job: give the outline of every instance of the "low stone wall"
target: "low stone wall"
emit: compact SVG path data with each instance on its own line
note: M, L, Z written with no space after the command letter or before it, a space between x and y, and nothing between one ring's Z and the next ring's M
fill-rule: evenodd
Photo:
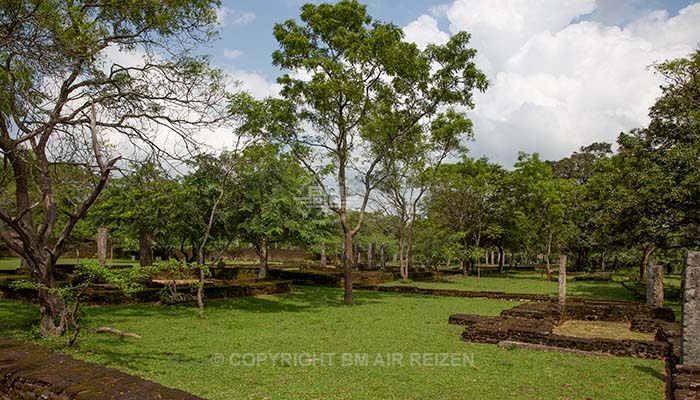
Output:
M463 340L473 342L496 344L502 341L512 341L585 351L606 353L618 356L624 356L641 358L666 359L669 349L669 343L654 341L602 339L590 339L552 334L555 324L552 320L547 318L531 319L512 317L487 317L470 315L457 314L450 316L449 323L465 325L465 329L462 335Z
M275 294L288 293L292 291L292 281L274 280L253 280L248 282L225 281L214 281L206 283L204 293L206 298L212 299L219 298L231 298L253 296L267 294ZM162 285L150 283L142 290L127 296L120 290L107 285L96 285L85 292L85 302L92 304L122 304L152 302L160 301L160 292ZM0 284L0 298L8 298L32 303L36 301L37 295L35 290L28 289L14 290ZM195 294L196 289L183 285L178 290L185 293Z
M201 398L182 391L165 387L156 383L96 364L77 360L65 354L55 353L34 344L22 343L6 338L0 338L0 400L21 399L44 399L57 400L80 399L150 399L197 400Z
M343 285L343 275L342 271L334 271L304 270L300 271L275 269L270 271L270 276L278 279L289 280L294 284L301 285L316 286L339 287ZM352 271L352 281L354 286L363 287L368 287L378 284L392 281L393 277L391 273L376 271Z
M372 290L383 292L404 293L426 295L451 297L474 298L520 301L536 301L543 302L556 301L556 296L552 296L540 294L525 294L498 292L480 291L468 291L445 289L434 289L422 288L411 286L386 286L366 285L361 289Z
M700 400L700 365L677 365L672 376L673 376L673 398L676 400Z

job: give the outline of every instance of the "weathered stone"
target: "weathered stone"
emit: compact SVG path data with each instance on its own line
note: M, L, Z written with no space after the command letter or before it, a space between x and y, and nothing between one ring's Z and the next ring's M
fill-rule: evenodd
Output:
M324 242L321 243L320 252L320 266L321 268L325 268L326 266L326 243Z
M652 293L652 300L651 305L655 307L663 307L664 301L663 271L663 265L655 264L650 271L653 278Z
M683 297L682 310L682 328L681 351L681 364L700 364L700 252L687 252L686 254L682 277L682 293Z
M653 261L648 261L647 270L646 304L658 307L663 306L663 266Z
M98 228L97 245L97 250L98 260L99 264L104 265L106 261L107 251L107 229L103 227Z
M4 378L0 388L0 399L42 399L57 400L80 399L154 399L195 400L200 398L179 390L169 388L99 365L77 360L65 354L55 353L36 345L0 337L0 347L5 361L0 364L0 376Z
M567 255L559 255L559 276L558 281L559 285L558 292L558 302L561 307L565 306L566 302L566 275Z

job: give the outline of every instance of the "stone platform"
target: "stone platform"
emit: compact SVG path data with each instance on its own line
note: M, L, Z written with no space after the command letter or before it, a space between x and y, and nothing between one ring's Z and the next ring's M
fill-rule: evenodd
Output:
M129 400L143 399L200 400L197 396L176 389L168 388L153 382L96 364L77 360L68 355L54 352L34 344L20 342L10 339L0 337L0 400L29 399L67 400L72 399L110 399Z

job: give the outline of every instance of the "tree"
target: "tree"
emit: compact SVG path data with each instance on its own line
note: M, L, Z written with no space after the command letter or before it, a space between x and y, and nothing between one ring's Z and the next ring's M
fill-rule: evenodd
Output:
M624 240L626 245L640 246L639 276L642 280L649 259L657 249L679 248L698 245L697 227L700 223L700 173L697 167L700 153L700 57L700 49L686 58L671 60L655 65L656 72L664 78L665 82L662 86L662 95L650 109L651 122L647 128L633 130L618 137L619 150L607 166L607 175L599 179L609 184L610 198L607 203L612 213L612 230L616 237Z
M409 266L415 226L420 204L425 194L435 182L435 174L441 164L448 156L465 151L461 144L463 136L471 137L472 123L462 115L458 115L452 111L435 119L426 134L414 136L414 140L404 142L392 149L383 160L381 166L382 180L378 187L380 198L379 203L385 206L389 212L397 217L398 227L397 231L400 272L402 279L408 279Z
M293 156L281 152L279 146L272 144L260 144L245 148L235 162L234 173L238 184L233 195L228 197L223 206L228 209L236 226L235 233L241 239L254 245L260 260L259 278L267 277L268 267L268 252L270 244L284 242L292 243L296 242L307 243L312 241L316 231L323 222L317 210L310 207L305 203L311 181L309 176Z
M606 255L612 239L607 235L609 228L609 220L605 214L601 212L600 204L604 204L607 200L599 185L588 184L602 170L598 167L613 154L610 143L597 143L581 147L579 151L575 152L570 156L562 159L551 164L554 178L567 179L573 184L570 205L567 210L567 219L571 222L568 243L569 249L577 254L574 264L573 270L581 270L588 263L589 253L597 247L600 251L600 265L604 268Z
M195 145L191 130L216 121L224 116L220 111L225 86L220 72L209 68L206 57L192 56L190 50L194 45L208 42L213 37L212 24L215 20L214 1L206 0L142 1L138 2L98 3L81 0L70 2L29 1L3 2L0 7L0 148L12 172L13 204L0 208L0 238L26 261L32 277L41 287L38 291L41 334L55 336L64 333L67 318L65 302L50 290L56 286L54 267L58 259L67 249L72 232L100 194L120 157L117 153L125 147L114 147L106 152L104 137L117 137L142 149L156 149L161 154L167 150L157 146L159 134L171 133L188 145ZM51 166L62 162L81 166L91 172L85 186L91 188L63 222L58 217L57 193L50 174ZM135 66L123 65L108 58L106 52L113 49L134 50L144 55L142 64ZM31 176L36 172L39 188L31 187Z
M485 90L487 83L486 78L476 67L473 61L476 52L468 47L469 35L463 32L455 34L445 46L430 46L422 52L413 44L402 41L403 32L394 25L377 21L367 14L366 7L354 1L344 0L334 4L305 4L301 10L301 25L292 19L275 26L274 34L281 48L273 53L273 64L288 70L308 74L310 78L306 79L286 74L277 81L282 85L282 97L294 105L302 122L306 122L312 129L306 133L296 129L287 132L286 140L307 168L314 173L316 182L329 196L328 206L338 216L343 230L345 304L352 304L352 240L361 228L370 194L380 181L379 166L388 153L400 143L408 141L421 132L425 121L438 115L441 106L461 105L467 108L472 107L472 93L474 89ZM353 174L360 180L359 197L359 219L352 227L348 222L347 214ZM330 192L324 179L331 172L336 180L337 193ZM330 195L338 195L338 203L330 201ZM301 146L319 151L300 151ZM461 119L463 114L454 112Z
M501 166L490 162L484 158L476 160L465 158L459 163L441 165L436 176L437 182L431 190L426 204L428 218L439 226L446 232L445 236L460 245L460 262L464 274L468 274L468 268L477 264L483 242L489 236L500 230L496 222L497 210L496 206L499 195L499 182L504 171Z
M188 162L194 171L181 178L180 187L176 199L177 209L176 218L180 225L181 234L190 241L193 255L196 260L194 267L199 276L199 283L196 297L201 318L204 313L204 285L208 270L206 263L207 246L210 240L218 236L233 236L229 229L227 233L225 221L227 217L223 215L226 211L222 206L225 201L225 196L230 195L236 182L234 178L238 150L223 152L217 156L206 154L201 154Z
M156 246L165 249L169 254L173 246L175 221L171 217L177 213L177 203L173 201L176 194L176 182L167 176L164 170L154 162L147 162L139 165L132 165L132 172L118 179L112 179L101 199L90 213L90 219L98 221L109 226L111 231L138 243L139 253L139 262L141 266L147 266L152 264L152 245L155 240Z
M516 186L515 196L520 200L521 206L522 223L530 225L530 241L541 244L543 252L547 275L547 279L551 280L552 272L550 259L553 245L559 240L565 224L565 214L571 190L571 183L565 179L556 179L553 175L552 168L545 162L540 160L538 152L533 154L520 153L512 176Z

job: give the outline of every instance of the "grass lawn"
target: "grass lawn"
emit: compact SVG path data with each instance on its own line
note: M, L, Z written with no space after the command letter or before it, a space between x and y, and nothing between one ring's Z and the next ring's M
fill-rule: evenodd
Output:
M506 273L501 276L490 276L478 278L475 276L449 275L442 281L410 282L400 281L390 282L384 285L407 285L425 288L448 289L470 291L492 291L514 293L548 294L553 295L558 294L558 283L555 276L552 281L545 281L540 274L519 272L520 273ZM614 300L633 300L632 293L616 282L602 282L576 281L568 280L567 285L567 294L572 296L591 297Z
M618 340L623 340L628 339L653 341L655 336L654 333L647 333L630 331L630 323L624 322L590 321L571 320L565 322L561 325L554 328L554 333L559 335L572 336L584 338L606 338Z
M250 298L208 301L205 319L198 318L195 306L162 307L150 304L94 307L87 309L86 332L101 325L141 334L142 340L125 339L110 335L82 334L76 349L67 350L79 358L100 363L211 399L588 399L662 399L664 365L662 361L612 357L601 358L515 349L501 349L493 345L467 343L460 340L461 327L446 324L448 316L455 312L493 315L518 304L514 302L405 295L364 291L355 291L355 306L342 306L342 291L338 289L301 287L296 293ZM231 366L227 359L231 353L334 353L316 358L326 366L299 366L267 362L255 367ZM0 300L0 334L18 333L37 318L35 306ZM430 358L419 366L409 366L410 353L456 353L473 359L474 366L428 366ZM342 353L368 354L370 366L342 366ZM373 365L377 354L398 353L405 357L405 365Z
M0 271L14 270L20 267L20 260L19 258L7 257L0 257Z

